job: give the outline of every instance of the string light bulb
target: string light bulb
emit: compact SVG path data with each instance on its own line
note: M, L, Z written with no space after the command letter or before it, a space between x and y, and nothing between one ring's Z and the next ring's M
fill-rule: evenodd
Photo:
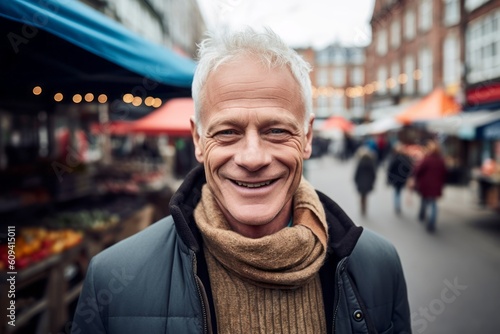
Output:
M103 104L107 102L107 96L104 94L100 94L98 97L98 102Z
M155 98L153 103L153 107L157 108L161 106L162 102L163 101L159 98Z
M134 99L134 96L132 94L128 93L123 96L123 101L126 103L132 103Z
M80 103L82 100L82 96L79 94L75 94L72 99L74 103Z
M91 93L87 93L84 98L86 102L92 102L94 99L94 95Z
M142 98L137 96L135 97L134 97L132 101L132 105L136 106L140 106L142 103Z
M154 101L154 98L150 96L148 96L147 98L146 96L145 102L144 100L145 105L149 107L153 105Z
M57 102L61 102L63 99L63 94L61 93L56 93L54 96L54 100Z

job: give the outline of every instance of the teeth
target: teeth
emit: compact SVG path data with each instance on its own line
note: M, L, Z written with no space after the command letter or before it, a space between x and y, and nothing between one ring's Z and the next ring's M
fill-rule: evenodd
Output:
M236 181L236 182L239 186L243 186L249 188L256 188L261 187L267 185L269 185L271 182L272 181L268 181L259 183L245 183Z

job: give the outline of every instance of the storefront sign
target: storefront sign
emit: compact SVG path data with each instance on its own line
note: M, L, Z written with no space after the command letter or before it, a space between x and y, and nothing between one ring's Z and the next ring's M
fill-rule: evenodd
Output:
M495 102L500 102L500 82L486 82L480 85L473 88L467 89L466 95L467 99L467 105L476 105Z
M498 121L485 126L482 130L483 136L481 136L485 139L490 140L495 140L500 139L500 121Z

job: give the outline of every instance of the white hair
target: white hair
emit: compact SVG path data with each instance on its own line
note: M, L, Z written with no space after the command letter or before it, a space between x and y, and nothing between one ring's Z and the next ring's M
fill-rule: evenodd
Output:
M257 56L267 68L288 67L300 87L301 97L305 112L305 120L304 129L307 134L310 116L312 112L312 89L309 74L311 67L297 52L285 44L283 40L269 28L264 28L263 32L258 32L252 28L248 27L238 31L220 31L216 33L210 33L207 38L198 45L198 64L194 76L192 86L192 92L195 108L195 119L198 133L201 133L200 114L204 105L205 93L205 84L210 73L214 71L220 66L239 56L246 55Z

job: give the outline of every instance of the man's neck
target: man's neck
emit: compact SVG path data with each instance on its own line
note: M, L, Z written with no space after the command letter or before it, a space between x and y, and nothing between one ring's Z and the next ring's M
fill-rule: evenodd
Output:
M291 203L291 200L271 221L265 224L260 225L256 225L246 224L239 222L233 220L235 219L228 219L228 222L232 229L234 231L246 237L255 239L264 237L275 233L288 226L288 225L292 218L293 214Z

